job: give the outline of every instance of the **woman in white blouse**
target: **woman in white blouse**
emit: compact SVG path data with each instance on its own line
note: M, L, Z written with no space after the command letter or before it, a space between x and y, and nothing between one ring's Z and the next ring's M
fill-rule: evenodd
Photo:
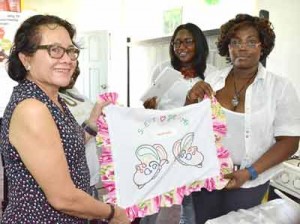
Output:
M176 28L172 36L169 48L170 60L159 65L154 69L152 77L152 83L155 83L158 76L163 75L162 72L164 68L169 67L179 72L180 72L180 78L174 82L168 90L161 96L154 97L146 100L144 103L144 107L150 109L168 110L184 106L186 94L190 90L192 86L200 80L203 80L207 73L215 70L215 67L206 64L209 51L207 41L201 29L197 25L190 23L180 25ZM188 196L184 198L182 205L182 209L180 217L180 224L194 224L194 215L191 197ZM153 215L142 219L141 224L152 224L156 223L156 215ZM162 213L168 214L171 209L167 208L165 213L162 208Z
M208 192L204 190L192 194L196 216L196 224L204 223L209 219L223 215L231 211L241 209L247 209L261 203L262 199L268 188L270 179L278 170L278 165L296 152L299 144L300 128L300 102L294 87L289 81L266 70L261 63L267 57L274 47L275 37L271 23L265 19L244 14L240 14L221 26L220 33L217 44L220 56L226 56L231 66L207 76L204 82L197 82L187 95L186 104L196 103L206 94L211 94L215 91L215 96L223 108L227 118L228 132L223 144L230 151L233 161L238 169L224 177L230 180L224 190Z

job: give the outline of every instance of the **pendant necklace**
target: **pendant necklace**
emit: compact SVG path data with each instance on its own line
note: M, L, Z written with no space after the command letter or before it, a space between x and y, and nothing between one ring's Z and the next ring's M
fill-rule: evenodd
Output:
M77 104L76 100L80 102L84 102L85 101L84 98L78 95L68 91L69 90L62 90L61 92L60 90L60 95L65 103L70 106L72 107L77 106L78 102Z
M242 87L239 91L237 91L235 75L234 76L234 72L232 72L232 74L234 81L234 95L231 101L232 106L234 107L233 110L235 111L237 107L240 102L240 94L248 85L253 79L256 75L256 72L254 73Z
M65 92L65 93L71 97L81 102L84 102L85 101L84 98L78 95L68 91L67 89Z
M61 90L60 93L64 93L62 94L67 95L72 98L80 102L84 102L85 101L83 97L78 94L74 93L71 93L73 92L66 90L68 89L63 89L65 90Z

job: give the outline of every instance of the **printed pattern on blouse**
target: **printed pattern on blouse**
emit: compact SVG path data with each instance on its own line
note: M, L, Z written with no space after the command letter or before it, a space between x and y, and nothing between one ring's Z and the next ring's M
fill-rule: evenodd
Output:
M47 202L45 195L22 161L16 149L9 141L8 135L9 123L14 110L19 103L25 99L34 98L44 103L48 108L58 128L68 165L71 177L76 187L88 192L89 188L89 179L90 177L85 156L84 139L84 133L82 129L77 123L65 104L59 96L59 100L64 110L64 114L36 84L28 80L25 80L17 86L14 89L9 102L4 113L1 131L1 137L2 141L1 152L4 159L8 185L8 204L1 221L2 224L55 224L84 224L87 220L67 215L56 210ZM38 117L36 120L31 122L38 122Z

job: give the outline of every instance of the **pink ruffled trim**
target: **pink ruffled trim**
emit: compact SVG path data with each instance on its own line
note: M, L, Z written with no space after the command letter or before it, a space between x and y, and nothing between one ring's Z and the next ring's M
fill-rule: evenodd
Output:
M145 201L136 205L126 208L126 211L129 219L133 220L138 217L143 217L158 212L160 207L170 207L175 204L181 204L184 197L195 191L199 191L204 188L210 191L224 188L228 182L228 180L224 179L222 175L232 172L233 168L233 164L229 154L229 151L222 146L221 141L227 130L225 121L225 117L220 105L214 97L212 100L213 128L216 140L217 154L221 168L219 177L210 178L200 181L196 181L189 185L183 186L170 191L164 194ZM102 115L98 121L98 130L97 143L102 146L102 153L99 158L100 165L101 169L100 173L103 186L108 192L103 199L107 202L112 203L116 203L116 193L114 178L114 170L108 127L104 117ZM101 101L109 101L114 104L117 104L118 93L105 93L99 96Z

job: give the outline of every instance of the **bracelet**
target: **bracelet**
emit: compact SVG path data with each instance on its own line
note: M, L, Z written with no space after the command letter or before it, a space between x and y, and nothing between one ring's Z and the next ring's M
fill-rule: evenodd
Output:
M248 167L246 167L247 172L248 171L250 175L250 180L255 180L258 176L258 174L254 167L252 165Z
M86 132L92 136L95 136L93 137L97 136L97 131L92 128L88 125L87 121L84 121L81 126Z
M115 214L115 206L113 204L107 203L107 205L109 205L111 209L110 213L109 213L108 217L103 220L104 221L108 223L112 220Z

